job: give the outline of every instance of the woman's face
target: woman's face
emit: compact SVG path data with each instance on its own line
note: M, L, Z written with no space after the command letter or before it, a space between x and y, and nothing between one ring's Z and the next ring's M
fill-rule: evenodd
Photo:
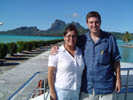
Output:
M64 40L66 45L71 47L75 47L77 40L77 33L76 35L75 31L70 31L64 36Z

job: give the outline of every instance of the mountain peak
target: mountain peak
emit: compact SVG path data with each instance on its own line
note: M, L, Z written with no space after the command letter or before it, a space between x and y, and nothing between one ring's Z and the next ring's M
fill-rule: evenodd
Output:
M42 36L47 36L45 35L50 36L62 36L66 27L70 24L74 24L78 30L80 34L81 33L85 33L86 31L87 30L83 28L78 22L74 22L74 21L70 23L65 23L64 21L57 19L52 23L52 24L50 28L46 30L40 30L35 26L31 27L27 27L25 26L21 27L11 30L9 30L5 32L0 32L0 34L7 34L22 35L38 35L38 34Z
M39 30L36 26L30 27L23 26L21 27L16 28L16 30L25 30L23 31L28 30L34 30L39 31Z
M57 19L56 19L54 23L53 22L51 27L50 30L59 30L65 27L65 25L66 25L64 21Z

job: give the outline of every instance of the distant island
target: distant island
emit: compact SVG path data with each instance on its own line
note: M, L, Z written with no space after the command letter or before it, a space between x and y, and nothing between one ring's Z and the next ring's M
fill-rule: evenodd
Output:
M64 21L57 19L56 19L54 23L52 23L51 27L49 29L45 30L39 30L36 26L30 27L23 26L18 28L6 31L0 31L0 34L3 34L6 35L4 34L9 35L26 35L30 36L28 35L37 36L62 36L65 28L70 24L72 24L70 23L65 23ZM72 22L73 25L74 24L78 29L79 33L82 33L80 34L87 32L88 30L83 27L77 22Z
M23 26L18 28L6 31L0 31L0 35L23 35L27 36L25 35L32 36L62 36L65 28L67 28L65 27L72 23L73 24L76 26L79 32L79 34L83 34L87 32L89 30L80 25L80 23L76 22L72 21L74 22L69 23L65 23L64 21L57 19L56 18L55 22L53 22L50 28L46 30L39 30L36 26L30 27ZM121 38L125 35L123 33L117 32L109 32L112 34L116 36L116 38L121 39L123 39ZM131 39L132 41L133 39L133 34L130 35Z
M132 48L133 48L133 45L121 45L121 47Z

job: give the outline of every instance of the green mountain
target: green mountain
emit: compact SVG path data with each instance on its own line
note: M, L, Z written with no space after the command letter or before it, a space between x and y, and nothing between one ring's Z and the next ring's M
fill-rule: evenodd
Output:
M74 24L78 30L80 34L87 32L85 28L83 27L77 22L65 23L64 21L57 19L56 19L54 23L52 23L51 27L49 29L42 31L44 30L40 31L40 32L43 37L44 35L51 36L63 36L64 31L66 27L70 24Z
M21 27L11 30L5 31L1 31L0 34L9 35L37 35L39 33L39 29L36 28L38 27Z
M67 25L71 24L72 23L65 23L64 21L57 19L56 19L54 23L52 23L51 27L49 29L45 30L39 30L36 26L32 27L27 27L25 26L10 30L6 31L0 31L0 34L15 35L26 35L41 36L63 36L64 29L68 26ZM83 33L86 32L86 29L83 27L77 22L72 22L73 25L74 24L76 26L79 32L79 33Z
M89 29L85 29L82 25L81 27L80 23L76 22L72 21L74 22L69 23L65 23L64 21L57 19L56 18L55 22L52 23L50 28L46 30L40 30L35 26L31 27L27 27L25 26L10 30L6 31L0 31L0 34L13 35L25 35L40 36L63 36L64 29L70 24L74 24L77 28L79 32L79 34L83 34L87 32L88 30ZM109 32L116 36L116 38L121 39L123 38L124 34L119 32ZM133 34L130 34L131 38L132 41L133 39Z

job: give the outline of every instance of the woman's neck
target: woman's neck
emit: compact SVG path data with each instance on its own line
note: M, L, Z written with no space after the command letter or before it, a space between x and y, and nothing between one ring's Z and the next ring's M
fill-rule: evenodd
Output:
M65 49L74 57L75 52L76 48L75 46L73 47L69 46L65 44L64 45Z

